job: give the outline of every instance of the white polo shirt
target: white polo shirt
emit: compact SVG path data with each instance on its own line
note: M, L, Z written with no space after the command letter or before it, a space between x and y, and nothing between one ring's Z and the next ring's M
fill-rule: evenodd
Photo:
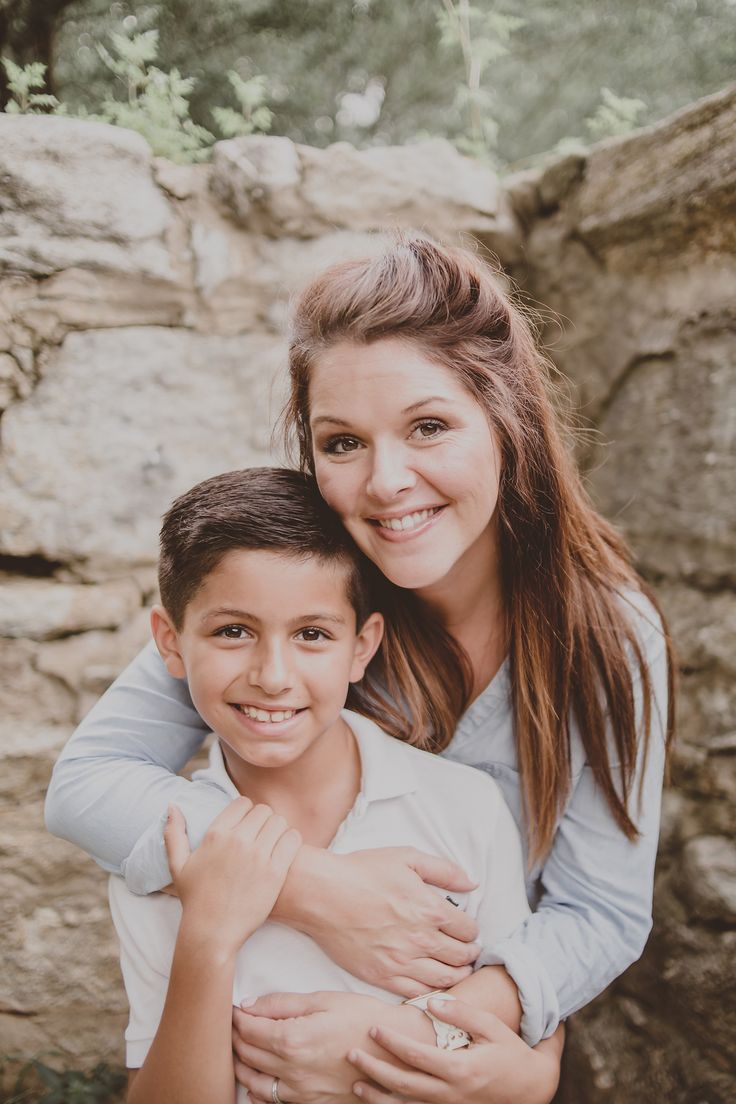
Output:
M513 931L528 914L520 834L495 782L481 771L426 753L385 734L374 722L347 710L342 715L356 736L362 769L361 788L351 811L340 826L328 850L340 854L377 847L408 846L455 861L479 886L470 893L453 895L463 909L478 921L480 945L487 947ZM162 1015L181 910L180 901L166 894L134 895L120 877L110 877L110 907L120 943L121 965L131 1015L125 1037L128 1068L139 1068L147 1055ZM232 1003L274 992L351 991L399 1003L400 997L362 981L334 963L311 938L284 925L268 921L245 942L237 958ZM226 771L219 743L212 744L209 767L194 776L219 787L235 798L240 796ZM248 1101L247 1093L240 1086L238 1101Z

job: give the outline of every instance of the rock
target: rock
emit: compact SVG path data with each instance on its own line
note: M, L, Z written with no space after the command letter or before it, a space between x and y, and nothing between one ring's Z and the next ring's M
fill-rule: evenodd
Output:
M2 734L20 725L25 729L34 725L63 724L75 720L75 698L59 681L44 676L35 669L34 660L37 653L37 646L26 640L0 640L0 668L2 675L0 682L0 741L5 742L6 736Z
M300 237L320 235L338 226L359 232L394 227L430 227L435 234L475 232L491 235L502 215L504 238L515 224L510 206L501 203L498 179L490 169L459 154L447 141L434 140L405 147L377 147L359 150L341 142L322 150L292 144L289 140L253 136L217 143L213 155L211 188L235 218L253 232Z
M702 836L687 843L683 851L681 877L681 886L692 910L700 919L724 925L736 926L736 843L724 837Z
M28 581L12 579L0 582L0 636L46 640L92 629L116 627L128 619L140 606L141 597L139 589L133 581L125 580L94 586L62 584L51 580L38 580Z
M733 339L725 329L713 331L705 324L682 340L676 352L665 357L644 357L633 366L611 399L599 424L602 441L615 443L605 454L601 446L594 455L589 483L595 500L604 514L617 519L634 546L642 562L651 569L674 577L678 574L736 581L736 496L731 492L736 483L736 424L732 416L733 395L736 390L736 363L732 358Z
M159 519L174 497L195 483L217 472L267 461L273 419L280 404L273 387L274 374L285 358L281 341L262 335L227 338L159 328L131 327L123 330L70 333L59 350L48 357L42 379L29 399L10 408L3 420L3 459L0 482L4 508L0 531L0 550L15 556L38 554L52 560L71 561L93 557L114 565L156 561Z
M597 147L588 158L584 181L577 199L578 231L595 251L617 249L615 262L627 267L646 258L653 261L672 253L734 252L736 241L736 84L705 98L655 126L646 128L634 135L612 140Z
M171 277L171 266L163 238L170 221L169 207L152 180L150 150L145 141L133 132L104 124L49 116L15 116L0 114L0 175L4 200L0 216L0 270L47 276L60 269L77 266L164 278Z

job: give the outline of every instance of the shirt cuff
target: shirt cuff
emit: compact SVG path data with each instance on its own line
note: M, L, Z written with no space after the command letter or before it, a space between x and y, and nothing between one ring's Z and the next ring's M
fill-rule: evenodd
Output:
M163 836L167 815L164 815L147 829L137 842L130 855L121 863L121 872L130 891L139 895L144 895L161 890L172 882Z
M560 1022L560 1007L557 993L549 975L536 956L523 945L506 938L480 954L475 967L502 964L518 988L522 1012L520 1035L530 1047L553 1034Z

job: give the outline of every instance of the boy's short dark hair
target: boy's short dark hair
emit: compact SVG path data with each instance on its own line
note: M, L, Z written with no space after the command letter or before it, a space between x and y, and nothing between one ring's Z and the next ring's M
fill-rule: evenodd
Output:
M213 571L228 552L236 550L270 550L299 558L315 557L324 562L342 562L348 567L347 596L356 613L359 628L372 611L369 563L355 545L338 518L321 497L314 477L284 468L261 467L228 472L203 481L176 499L164 517L160 533L160 553L158 573L161 601L178 630L182 627L186 609L206 577Z

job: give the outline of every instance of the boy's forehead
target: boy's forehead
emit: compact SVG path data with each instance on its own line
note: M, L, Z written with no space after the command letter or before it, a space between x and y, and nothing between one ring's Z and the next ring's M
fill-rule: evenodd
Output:
M204 579L190 605L201 615L208 608L227 608L255 613L259 610L284 617L317 612L323 606L326 613L338 611L345 620L352 609L348 589L350 562L343 558L326 558L315 555L297 555L281 550L234 549L226 553L211 572ZM318 599L322 606L314 606Z

